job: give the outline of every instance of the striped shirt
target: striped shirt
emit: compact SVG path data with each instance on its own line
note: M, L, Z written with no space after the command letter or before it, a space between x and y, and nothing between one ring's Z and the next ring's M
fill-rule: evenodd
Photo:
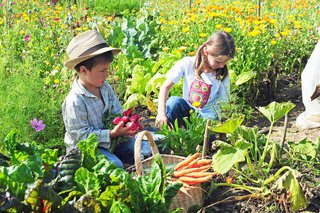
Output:
M119 101L117 96L110 85L106 82L101 86L100 91L102 96L102 100L91 93L77 81L79 80L76 78L69 93L65 99L62 105L62 113L66 131L64 140L67 146L67 151L75 147L79 141L87 139L90 134L93 133L97 135L99 146L106 148L109 148L111 144L110 133L110 129L105 129L103 121L103 114L107 111L111 114L122 114L122 108Z

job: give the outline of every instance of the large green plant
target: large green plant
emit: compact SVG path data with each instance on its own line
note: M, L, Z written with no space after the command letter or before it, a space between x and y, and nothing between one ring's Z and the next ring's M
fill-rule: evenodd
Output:
M298 181L298 177L299 173L297 169L291 168L277 151L278 145L274 141L270 147L270 136L274 123L288 113L295 105L289 102L285 103L280 103L272 102L266 107L260 107L259 110L270 120L271 124L267 138L260 135L256 128L239 127L244 118L233 118L219 125L211 126L210 129L215 132L223 132L228 133L229 143L221 141L216 142L220 148L217 153L213 155L213 169L219 173L224 174L231 170L235 171L238 177L237 183L218 183L214 186L228 186L243 190L260 197L265 197L273 193L278 193L284 190L291 195L289 198L291 205L291 210L295 211L306 208L309 202L306 198ZM273 163L279 162L281 157L282 167L278 169ZM266 162L267 153L269 153L269 162Z

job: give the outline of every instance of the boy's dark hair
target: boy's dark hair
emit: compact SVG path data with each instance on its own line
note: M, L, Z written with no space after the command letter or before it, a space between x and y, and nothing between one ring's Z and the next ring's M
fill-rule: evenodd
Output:
M92 58L86 60L80 63L75 66L75 70L78 72L80 72L80 68L81 66L85 66L88 70L90 70L96 65L104 63L111 63L113 61L114 57L112 50L107 52L103 53Z

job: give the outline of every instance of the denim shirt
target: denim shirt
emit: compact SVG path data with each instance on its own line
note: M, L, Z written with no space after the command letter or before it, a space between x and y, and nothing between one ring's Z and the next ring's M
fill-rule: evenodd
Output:
M104 113L108 110L111 114L122 114L122 108L119 101L117 96L110 85L106 82L100 87L100 91L102 96L102 100L91 93L77 81L79 80L76 78L69 93L65 99L62 105L62 113L66 131L64 140L67 146L67 151L75 147L79 141L87 139L92 132L97 135L99 146L105 148L109 148L111 144L110 133L110 129L105 129L103 121L103 117Z

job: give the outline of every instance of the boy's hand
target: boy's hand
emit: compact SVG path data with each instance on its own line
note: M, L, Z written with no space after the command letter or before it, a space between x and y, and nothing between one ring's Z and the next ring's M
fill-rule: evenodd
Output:
M130 127L124 127L124 123L125 122L121 121L110 131L110 137L113 138L123 136L127 136L132 137L136 135L138 131L139 130L130 130Z

